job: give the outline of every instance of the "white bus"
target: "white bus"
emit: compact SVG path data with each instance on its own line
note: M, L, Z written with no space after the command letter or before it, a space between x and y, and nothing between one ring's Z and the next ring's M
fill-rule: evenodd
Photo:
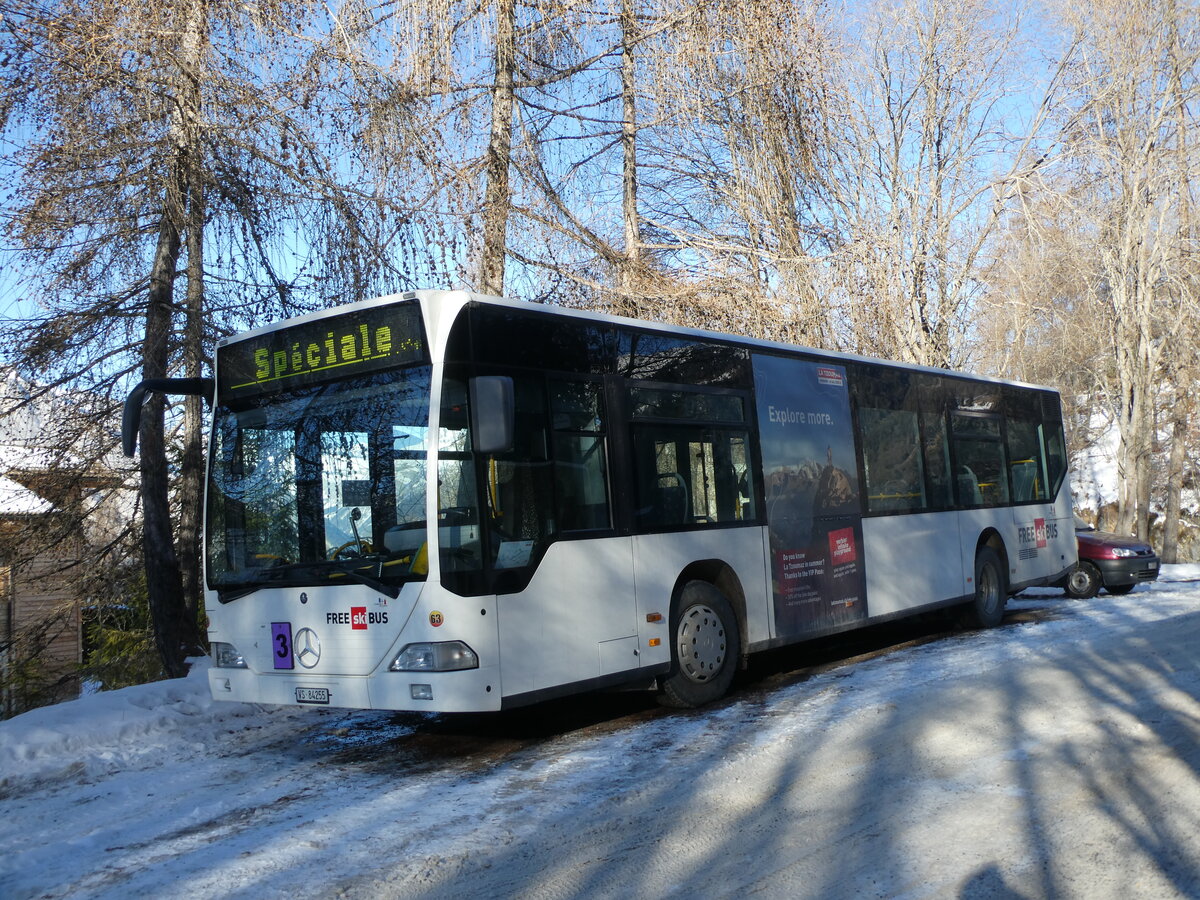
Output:
M217 348L214 380L139 384L126 409L126 449L130 453L142 396L148 388L202 392L213 400L205 521L205 579L214 697L239 701L442 712L499 710L569 693L619 686L655 689L668 705L695 706L720 698L748 653L953 605L975 626L996 626L1010 592L1062 580L1077 560L1060 403L1051 389L458 292L419 291L312 314L225 340Z

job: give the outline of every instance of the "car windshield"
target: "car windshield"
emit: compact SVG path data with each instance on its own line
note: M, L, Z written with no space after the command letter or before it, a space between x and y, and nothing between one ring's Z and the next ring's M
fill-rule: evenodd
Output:
M219 406L215 413L206 523L208 586L219 591L239 593L262 585L305 585L358 582L395 591L403 581L425 577L427 566L424 554L430 375L429 366L416 366L256 397L235 407Z
M1090 532L1096 529L1076 514L1074 517L1074 527L1077 532L1079 531Z

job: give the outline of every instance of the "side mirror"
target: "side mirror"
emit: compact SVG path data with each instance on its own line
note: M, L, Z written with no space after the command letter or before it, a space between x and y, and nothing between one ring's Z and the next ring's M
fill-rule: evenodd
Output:
M515 400L513 380L507 376L481 376L470 379L469 396L473 448L478 452L488 454L509 452L513 447L515 431Z
M141 417L141 409L147 393L152 391L169 394L201 396L211 404L216 382L210 378L155 378L141 381L131 390L124 404L122 420L122 447L125 457L134 456Z

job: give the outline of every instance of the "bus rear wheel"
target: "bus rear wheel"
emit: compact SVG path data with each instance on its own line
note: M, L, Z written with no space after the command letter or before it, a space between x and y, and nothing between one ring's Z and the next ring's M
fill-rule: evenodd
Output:
M1080 561L1072 571L1068 578L1066 586L1066 594L1075 599L1089 599L1095 597L1102 584L1101 574L1096 567L1085 561Z
M672 605L671 623L672 651L671 669L662 682L659 700L663 705L678 708L693 708L712 702L725 694L731 684L740 650L740 636L736 617L728 600L715 586L703 581L691 581L685 585Z
M1007 598L1007 585L1004 568L997 553L989 547L985 546L978 549L975 566L975 592L974 599L965 605L963 622L967 627L982 628L990 628L999 625L1002 619Z

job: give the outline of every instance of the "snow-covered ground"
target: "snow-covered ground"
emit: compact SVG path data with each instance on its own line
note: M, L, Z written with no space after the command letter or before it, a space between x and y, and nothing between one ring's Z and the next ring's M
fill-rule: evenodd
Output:
M1163 581L1125 596L1074 602L1051 590L1014 600L1007 625L989 632L957 634L822 668L806 678L774 678L748 686L717 707L686 713L652 711L633 699L612 720L529 733L539 713L454 720L347 711L267 708L211 702L200 667L187 679L101 694L0 722L0 897L503 897L813 897L1115 898L1200 896L1200 567L1164 567Z

